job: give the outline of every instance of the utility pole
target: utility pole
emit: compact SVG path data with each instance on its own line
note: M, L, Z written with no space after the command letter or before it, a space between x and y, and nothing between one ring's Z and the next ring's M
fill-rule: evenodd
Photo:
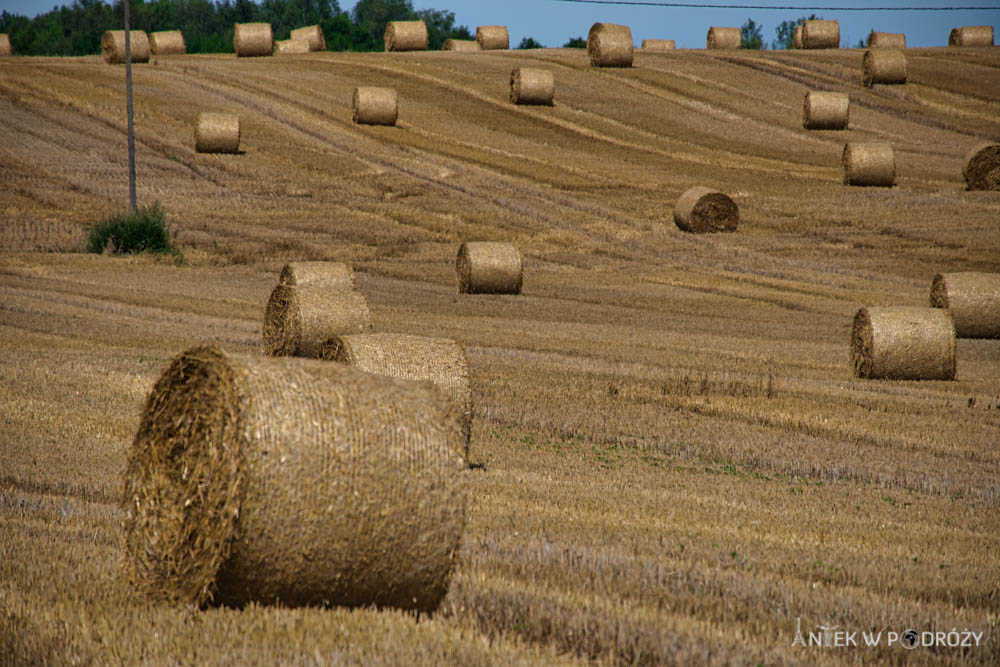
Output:
M127 115L127 133L130 213L135 214L137 210L134 135L134 124L131 59L130 30L130 0L124 0L124 23L126 81Z

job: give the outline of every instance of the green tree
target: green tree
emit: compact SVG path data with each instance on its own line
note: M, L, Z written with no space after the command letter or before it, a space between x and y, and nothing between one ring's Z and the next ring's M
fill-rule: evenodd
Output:
M741 27L741 48L758 50L766 48L763 38L761 25L755 23L752 19L748 19Z
M783 21L776 27L776 38L771 44L771 49L791 49L793 46L793 38L795 29L807 20L813 20L819 18L815 13L807 17L800 17L794 21L790 20Z
M520 49L534 49L545 48L542 44L530 36L527 36L522 39L517 48Z
M568 40L563 46L563 48L587 48L587 40L582 37L573 37Z
M474 37L467 26L456 26L454 11L428 9L416 11L416 18L424 20L428 30L429 50L440 50L446 39L473 39Z

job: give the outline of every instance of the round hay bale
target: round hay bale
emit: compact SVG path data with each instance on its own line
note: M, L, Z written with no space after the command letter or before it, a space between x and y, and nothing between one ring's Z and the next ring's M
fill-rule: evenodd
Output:
M513 104L534 105L553 105L554 93L554 75L550 70L538 68L525 68L512 69L510 81L510 100Z
M101 48L104 61L109 64L125 64L125 30L110 30L103 33L101 41ZM148 63L150 56L150 46L148 36L144 31L130 30L130 49L132 63Z
M932 308L942 308L950 311L954 324L956 336L962 338L1000 338L1000 273L967 272L937 274L933 279L930 294L930 304Z
M833 130L847 130L849 122L850 102L848 94L831 92L808 91L804 98L802 123L805 129Z
M149 38L150 50L153 55L179 55L186 54L186 46L182 31L178 30L164 31L153 32L149 34Z
M860 143L855 142L847 142L842 155L842 165L844 176L844 184L854 186L865 186L892 187L895 183L895 163L893 147L889 143L875 142Z
M1000 144L987 142L977 145L967 154L963 168L963 174L968 190L1000 190Z
M428 50L428 33L426 25L422 19L417 21L391 21L387 24L384 35L385 52L420 51Z
M675 40L661 39L644 39L640 47L644 50L654 52L674 50L676 46Z
M490 26L479 26L476 30L476 40L482 50L500 50L509 49L509 35L507 26L492 25Z
M353 270L344 263L323 261L302 261L300 262L289 262L283 267L279 275L279 283L293 286L311 284L320 284L331 288L347 290L353 290L355 286Z
M301 359L272 359L228 354L209 346L187 350L174 359L150 392L128 457L123 494L126 574L134 587L154 599L202 606L211 602L240 606L252 602L301 605L388 606L432 612L447 592L464 526L468 491L457 413L446 394L430 383L398 381L341 365Z
M274 42L274 55L298 55L310 53L311 51L310 43L305 39L290 39L288 40L280 40Z
M467 359L462 346L450 339L387 333L335 336L324 345L322 359L351 365L363 371L404 380L429 380L446 392L453 400L460 416L463 435L463 456L467 459L472 416L472 400Z
M906 49L906 37L904 33L895 33L879 32L872 30L869 35L867 43L867 48L881 48L902 49Z
M10 40L9 35L5 33L0 33L0 57L12 55L12 48Z
M478 41L472 40L461 40L448 38L443 45L442 50L447 51L470 52L482 50Z
M318 24L294 29L290 32L290 39L295 40L306 40L309 44L310 51L326 51L326 47L325 36L322 29Z
M994 44L994 31L991 25L984 26L965 26L953 29L950 34L949 39L949 46L964 47L992 47Z
M728 232L736 231L739 221L739 210L735 202L724 193L702 186L693 186L683 193L676 203L673 212L675 224L683 231L695 233Z
M631 30L628 26L599 22L592 25L588 34L587 45L588 56L592 67L631 67L633 63L634 49Z
M274 50L272 29L270 23L257 22L259 23L234 23L234 51L238 57L252 57L271 56Z
M798 24L793 31L792 46L793 49L802 49L803 45L802 38L803 28L802 24Z
M358 124L395 126L398 117L398 103L396 90L392 88L370 87L357 87L354 92L352 101L353 111L353 122Z
M468 294L482 293L497 294L520 294L522 287L523 275L521 254L512 244L499 242L466 242L461 245L458 252L456 263L459 293Z
M288 285L279 283L273 290L266 306L262 330L263 344L266 352L272 356L296 356L318 358L322 353L323 344L332 337L344 334L367 333L373 329L371 314L365 296L357 291L349 291L322 284Z
M907 67L905 55L900 49L870 49L865 51L862 62L862 83L867 87L871 87L875 84L905 84L907 80Z
M199 114L195 132L195 150L200 153L226 153L233 154L238 153L241 133L239 115L227 113L204 112Z
M724 27L710 27L706 40L706 49L740 49L742 42L742 38L740 28Z
M855 377L859 378L909 380L953 380L955 376L955 331L950 313L941 309L917 307L869 307L860 309L854 317L851 338L851 354Z
M839 47L840 39L839 23L835 20L814 19L805 21L802 26L802 49L827 49Z

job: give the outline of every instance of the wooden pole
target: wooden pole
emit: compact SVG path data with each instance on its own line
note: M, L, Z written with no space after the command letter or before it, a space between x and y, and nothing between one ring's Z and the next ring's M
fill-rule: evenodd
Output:
M124 0L126 80L127 122L128 165L129 177L129 198L130 212L134 214L137 209L135 165L134 128L131 58L130 35L130 0Z

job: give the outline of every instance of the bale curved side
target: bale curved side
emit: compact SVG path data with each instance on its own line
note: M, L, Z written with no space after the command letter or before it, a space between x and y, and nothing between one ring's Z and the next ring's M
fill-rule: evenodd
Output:
M846 130L849 124L850 102L849 96L845 93L808 91L804 97L802 122L804 129Z
M708 31L706 38L706 49L740 49L742 42L742 38L740 29L731 27L716 27L712 26Z
M195 131L195 148L198 153L219 153L234 154L239 152L241 132L239 115L226 113L203 112L199 114Z
M847 142L842 155L842 165L845 185L859 186L892 187L895 183L895 163L893 147L889 144L878 142L861 143L855 142Z
M954 323L956 336L962 338L1000 338L1000 274L979 272L938 273L933 279L930 294L930 307L950 310Z
M417 21L391 21L387 24L384 35L385 52L422 51L428 49L428 33L426 25L422 19Z
M644 39L641 45L643 50L654 52L676 50L676 44L675 40L661 39Z
M274 49L274 43L271 23L256 22L258 23L234 23L234 50L237 57L253 57L272 56Z
M1000 144L985 142L974 147L967 153L963 169L963 177L969 190L1000 190Z
M552 106L554 97L554 76L550 70L538 68L516 68L511 72L510 87L510 100L513 104L532 105L543 105Z
M870 307L860 309L854 317L851 338L851 355L854 374L857 378L908 380L953 380L955 376L955 331L950 313L942 309L914 307Z
M322 353L323 344L332 337L343 334L366 333L373 329L371 315L365 296L359 292L333 288L322 284L290 285L278 284L273 290L266 306L262 330L262 335L265 351L272 356L297 356L318 358Z
M865 51L862 62L862 83L867 87L871 87L875 84L905 84L908 78L905 54L901 50L891 49L870 49Z
M278 283L288 285L321 284L336 289L353 290L355 286L354 275L352 269L344 263L323 261L302 261L300 262L289 262L280 271Z
M867 48L881 48L906 49L906 37L904 33L895 33L879 32L872 30L869 35L867 42Z
M631 30L628 26L599 22L592 25L588 33L587 50L591 67L632 67L634 58L634 47Z
M445 40L441 50L445 51L468 52L476 52L482 50L478 42L474 40L463 40L450 38Z
M372 87L357 87L354 92L352 100L353 116L353 122L359 124L394 126L398 119L398 100L396 91L392 88Z
M310 53L312 50L307 39L290 39L288 40L279 40L274 42L274 55L301 55Z
M125 30L110 30L103 33L101 41L101 48L104 61L109 64L125 64ZM136 30L130 30L130 50L132 63L147 63L150 58L150 48L148 35L144 31Z
M835 20L812 19L805 21L802 25L801 41L803 49L830 49L839 47L840 38L839 23Z
M953 29L949 36L949 46L968 47L992 47L994 44L994 33L993 26L989 25L985 26L965 26Z
M458 292L465 294L483 293L498 294L519 294L522 288L523 274L521 253L512 244L499 242L466 242L460 246L456 261L456 269L458 280Z
M310 51L325 51L326 47L325 36L322 29L319 25L312 25L291 30L290 39L295 40L305 40L309 43Z
M154 55L181 55L186 54L186 44L181 30L173 30L171 31L163 31L153 32L149 34L150 51Z
M737 204L724 193L702 186L694 186L683 193L676 203L673 212L675 224L683 231L697 233L726 232L736 231L739 221L739 213Z
M476 30L476 40L482 50L503 50L510 49L508 28L506 26L494 25L489 26L479 26Z

